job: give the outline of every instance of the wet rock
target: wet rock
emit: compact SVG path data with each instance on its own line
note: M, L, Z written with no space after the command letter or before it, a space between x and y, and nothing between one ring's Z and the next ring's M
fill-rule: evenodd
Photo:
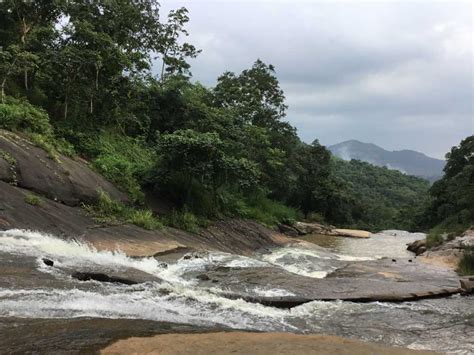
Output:
M196 277L198 280L205 281L209 281L210 279L208 275L204 274L199 274L201 275L197 275Z
M468 293L466 294L474 293L474 277L466 277L460 279L460 283L463 290L463 293Z
M300 233L296 229L291 226L284 224L278 224L278 228L280 232L288 236L292 237L296 237L300 235Z
M295 274L274 266L236 268L226 267L216 267L202 274L199 285L203 287L209 287L209 279L214 283L219 283L220 295L228 298L235 299L241 298L247 301L280 308L291 308L315 300L343 300L361 302L386 301L396 302L444 296L461 292L458 279L455 273L447 269L424 265L422 267L413 260L399 259L395 264L389 259L365 261L348 264L322 279L313 278ZM274 296L274 289L285 295ZM261 293L268 289L268 296Z
M423 253L427 250L426 245L426 239L420 239L422 240L418 240L412 243L407 244L407 250L408 250L415 253L417 255L419 255Z
M129 285L137 284L139 282L118 277L112 277L102 273L80 272L76 272L71 275L71 276L76 279L80 281L94 281L110 283L118 283L122 284Z
M42 259L42 260L44 264L51 267L54 266L54 262L52 260L45 258Z

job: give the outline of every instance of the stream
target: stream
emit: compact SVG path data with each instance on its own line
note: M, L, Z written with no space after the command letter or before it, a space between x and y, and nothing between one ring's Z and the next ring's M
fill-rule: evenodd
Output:
M180 323L201 327L231 328L248 330L330 334L389 345L407 347L413 349L427 349L458 354L474 354L474 297L456 295L451 297L399 303L380 302L362 303L343 301L314 301L289 309L281 309L224 297L219 285L200 286L192 274L213 267L236 268L278 266L291 273L320 279L343 264L386 257L396 258L413 257L406 249L406 244L425 236L399 231L384 231L367 239L343 238L313 235L304 237L315 247L288 247L247 257L218 252L204 253L198 257L184 257L172 263L165 263L157 258L131 258L119 252L98 251L79 241L61 239L54 236L23 230L0 231L0 258L2 269L0 273L0 330L2 319L59 319L86 318L127 319ZM72 278L70 270L90 270L117 272L147 279L144 283L128 285L92 281L82 282ZM266 296L288 296L288 290L245 285L248 294ZM43 258L54 260L54 268L44 264Z

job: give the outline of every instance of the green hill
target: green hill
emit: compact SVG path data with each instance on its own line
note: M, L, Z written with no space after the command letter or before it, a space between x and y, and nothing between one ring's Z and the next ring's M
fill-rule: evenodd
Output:
M343 189L343 193L350 202L351 208L350 215L354 222L348 226L375 230L379 229L402 228L410 230L416 230L417 220L427 202L429 185L428 181L414 176L406 175L398 171L372 165L368 163L356 160L346 161L333 156L333 172Z

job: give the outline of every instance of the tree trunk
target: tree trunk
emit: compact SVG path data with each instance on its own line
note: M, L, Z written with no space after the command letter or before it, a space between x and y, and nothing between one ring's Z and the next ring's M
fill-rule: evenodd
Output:
M64 103L64 117L63 117L65 121L67 119L68 111L68 92L66 91Z
M5 102L5 91L4 89L6 82L7 79L6 76L2 82L1 87L1 101L3 105Z
M26 37L31 28L31 26L27 26L25 18L23 18L22 20L23 28L22 26L21 41L23 46L23 50L25 50L26 44ZM24 82L25 90L28 90L28 72L27 68L24 68Z

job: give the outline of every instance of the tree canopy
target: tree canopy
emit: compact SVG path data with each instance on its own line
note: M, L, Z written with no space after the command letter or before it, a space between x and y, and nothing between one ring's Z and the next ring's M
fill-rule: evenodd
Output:
M310 144L302 142L286 119L287 104L274 67L258 59L241 73L224 72L212 88L192 81L190 61L201 52L187 41L188 11L183 7L163 15L157 0L127 1L5 0L0 3L0 82L1 86L0 127L24 132L50 152L58 151L90 160L92 166L130 195L135 204L145 203L144 192L164 201L177 213L183 212L182 221L194 221L190 214L211 218L227 215L255 218L269 224L305 217L323 219L329 223L373 229L399 227L416 229L413 216L418 216L426 199L429 184L422 180L360 162L343 162L332 158L328 150L316 140ZM457 215L464 220L472 218L472 188L473 142L471 136L448 155L445 178L432 187L431 219ZM181 220L173 214L172 221Z

